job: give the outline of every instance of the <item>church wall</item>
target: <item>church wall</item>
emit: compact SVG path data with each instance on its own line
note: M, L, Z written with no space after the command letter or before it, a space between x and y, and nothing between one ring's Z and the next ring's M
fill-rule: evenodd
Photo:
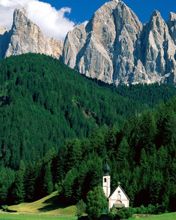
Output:
M111 209L116 201L117 200L109 199L109 209ZM129 200L123 200L122 202L127 209L129 206Z
M109 191L111 190L110 185L110 176L104 176L103 179L103 190L105 194L106 197L108 198L109 197L111 192Z
M129 207L129 200L127 196L126 196L124 192L120 186L117 187L117 188L111 196L110 195L109 202L109 208L111 209L118 199L119 200L123 203L126 208Z

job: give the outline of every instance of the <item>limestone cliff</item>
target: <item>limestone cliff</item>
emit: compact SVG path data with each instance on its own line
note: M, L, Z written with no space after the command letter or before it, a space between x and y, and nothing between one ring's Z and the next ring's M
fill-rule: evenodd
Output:
M2 35L7 31L5 27L1 27L0 25L0 35Z
M149 22L144 28L144 34L143 38L141 54L141 58L143 58L143 63L150 83L159 82L163 82L169 80L172 78L174 73L176 73L176 64L175 60L176 46L169 32L169 29L166 23L161 16L161 14L157 11L155 11L152 16Z
M159 12L154 12L148 24L142 26L142 24L132 10L121 1L114 0L106 3L99 9L95 13L92 18L85 27L81 26L76 27L73 31L69 32L65 40L63 52L63 57L64 63L84 74L89 77L96 78L108 83L121 84L152 83L157 82L161 83L166 82L175 82L176 68L176 14L171 13L168 24L164 21Z
M152 15L149 22L144 25L140 22L138 18L128 6L120 0L113 0L106 3L95 12L92 18L86 25L82 24L77 26L67 34L64 43L44 36L39 27L30 20L28 18L25 10L15 9L12 28L8 32L4 28L0 28L0 57L6 57L30 52L50 55L56 58L61 58L65 64L77 70L88 77L99 79L107 83L112 83L116 85L122 84L155 83L176 83L176 13L171 12L168 22L164 20L159 12L155 11Z
M14 11L13 24L11 29L8 34L9 34L9 41L8 45L6 49L5 56L6 57L13 55L17 55L31 52L32 53L39 53L43 54L50 55L56 58L59 58L62 53L62 49L63 45L61 41L57 41L44 36L39 27L30 20L28 18L24 9L18 9Z
M142 28L142 25L134 13L122 2L115 1L111 1L102 6L94 15L90 22L84 27L77 27L71 32L67 35L64 46L64 50L63 57L65 64L69 65L70 67L75 68L81 73L86 75L86 76L99 79L108 83L114 82L118 84L122 82L128 82L134 69L134 55L136 48L136 41L139 34Z

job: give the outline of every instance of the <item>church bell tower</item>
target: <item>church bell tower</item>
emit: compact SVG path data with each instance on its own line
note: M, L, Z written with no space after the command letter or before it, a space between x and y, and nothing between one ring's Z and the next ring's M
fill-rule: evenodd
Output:
M107 161L104 165L103 170L104 174L103 175L103 190L105 194L106 197L109 198L111 192L110 181L110 168L108 164L107 165Z

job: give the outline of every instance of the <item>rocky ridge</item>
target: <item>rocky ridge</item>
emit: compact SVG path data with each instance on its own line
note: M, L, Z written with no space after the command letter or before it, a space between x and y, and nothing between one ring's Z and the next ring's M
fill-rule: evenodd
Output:
M39 27L35 24L27 17L26 12L24 9L16 9L14 12L13 20L13 24L11 30L7 32L2 36L3 40L0 40L1 42L3 41L4 48L0 47L1 49L1 56L6 57L23 54L31 52L32 53L37 53L49 55L58 58L61 56L63 47L63 43L64 42L55 40L55 39L44 36Z
M15 10L14 15L13 24L11 30L7 31L0 27L0 57L6 57L30 52L50 55L63 61L67 65L77 70L88 77L99 79L107 83L112 83L116 85L123 84L129 85L130 84L146 83L148 84L157 82L160 83L176 83L176 13L171 12L169 20L166 22L158 11L155 11L147 24L143 25L133 11L124 3L120 0L113 0L106 3L95 12L92 18L86 25L82 24L77 26L67 34L64 43L44 36L39 27L29 20L24 10Z
M151 17L150 21L145 25L140 22L138 18L130 8L121 1L114 0L104 4L101 8L97 10L92 18L85 27L81 26L76 27L73 31L69 32L65 40L63 52L63 61L72 68L76 68L81 73L89 77L96 78L108 83L113 83L116 85L123 84L154 83L156 82L161 83L169 82L174 83L176 82L176 13L171 13L168 23L165 22L158 11L155 11Z

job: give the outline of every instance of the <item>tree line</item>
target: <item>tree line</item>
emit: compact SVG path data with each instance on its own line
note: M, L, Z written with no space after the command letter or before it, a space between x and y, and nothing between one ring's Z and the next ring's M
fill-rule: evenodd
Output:
M58 153L52 150L37 164L26 167L21 163L19 170L15 172L8 168L1 168L0 199L4 198L4 202L12 201L16 203L23 201L32 201L48 194L57 189L63 201L69 204L75 204L81 200L85 201L90 190L97 186L101 186L103 173L102 168L104 161L107 160L111 168L112 192L117 186L119 180L129 197L132 206L137 207L142 205L147 206L150 204L159 206L161 210L175 211L176 197L176 177L175 173L176 165L176 100L175 98L167 104L161 105L154 111L148 111L127 121L121 129L111 128L105 126L99 129L87 138L70 140L66 142L64 146L60 148Z
M176 184L175 167L176 143L176 99L166 102L176 94L176 89L170 85L142 85L126 87L122 86L118 88L84 78L58 61L46 56L40 55L28 54L6 59L0 62L0 184L0 204L18 203L24 201L33 201L42 197L57 189L62 198L63 202L75 204L81 200L86 200L88 192L102 183L102 164L106 159L111 167L112 185L112 192L116 187L119 180L122 184L129 197L133 206L153 204L161 206L163 210L175 210ZM165 103L155 109L156 105L161 101Z

